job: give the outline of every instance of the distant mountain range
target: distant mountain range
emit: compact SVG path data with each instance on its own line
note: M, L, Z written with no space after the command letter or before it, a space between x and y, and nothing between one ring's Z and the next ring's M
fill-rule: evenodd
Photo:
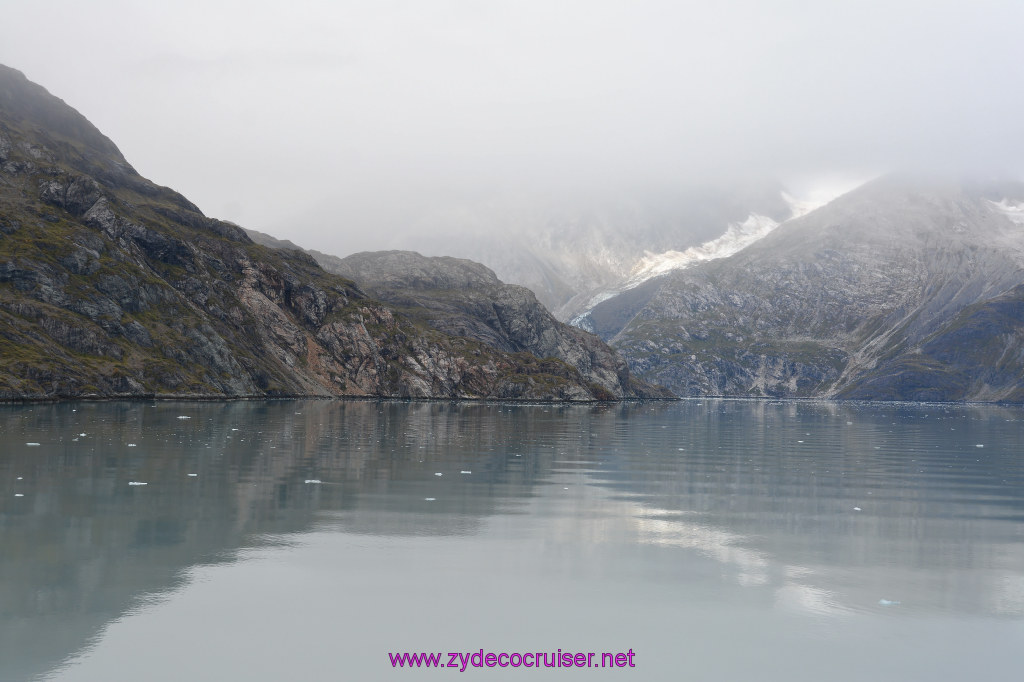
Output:
M598 334L625 357L633 374L685 396L800 397L937 401L1024 401L1024 184L895 174L876 179L818 208L791 206L790 217L779 221L756 213L700 246L646 257L629 273L597 290L574 323ZM471 262L394 252L360 254L342 259L311 251L325 268L359 280L385 301L434 311L433 324L448 330L481 326L485 313L466 321L467 300L451 309L450 286L443 296L425 274L453 279L451 268L480 269L482 280L459 285L464 293L500 285L489 270ZM484 336L501 328L489 307Z
M592 400L666 394L631 378L623 362L597 338L559 329L563 358L538 357L524 348L501 347L468 335L446 333L420 315L407 314L371 298L351 280L324 272L308 254L256 245L239 226L208 218L185 198L138 175L112 142L76 111L13 69L0 68L0 399L138 396L353 396Z
M693 190L646 204L599 202L593 209L531 217L517 230L515 213L485 212L468 222L503 214L489 230L415 237L465 258L427 256L408 250L332 256L209 218L179 194L141 178L106 137L75 111L12 69L0 70L0 398L172 395L201 396L335 395L589 400L669 396L720 396L1024 402L1024 184L901 174L882 176L818 208L795 202L774 182L749 183L734 191Z

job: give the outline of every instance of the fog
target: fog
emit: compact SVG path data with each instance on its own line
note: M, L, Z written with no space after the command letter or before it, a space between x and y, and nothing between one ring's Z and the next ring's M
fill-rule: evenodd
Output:
M184 193L208 214L332 253L395 246L396 236L413 229L435 229L466 206L515 206L526 212L561 202L571 206L610 196L638 197L679 187L773 178L813 194L817 181L871 175L901 167L1024 174L1024 4L1018 0L951 2L939 0L730 0L707 2L472 0L234 2L211 0L159 3L110 0L30 2L3 0L0 59L78 109L112 139L141 174Z

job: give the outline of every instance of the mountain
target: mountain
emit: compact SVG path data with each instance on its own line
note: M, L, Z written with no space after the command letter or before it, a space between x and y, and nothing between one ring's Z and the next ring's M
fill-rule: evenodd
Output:
M0 358L0 399L96 396L385 396L586 400L620 396L597 387L570 364L521 352L508 352L462 336L451 336L368 297L353 281L324 272L308 254L256 245L238 226L206 217L187 199L138 175L112 142L76 111L13 69L0 66Z
M429 255L461 257L485 264L503 281L528 287L559 320L567 321L581 314L595 297L617 289L644 267L655 267L662 259L723 237L733 227L754 219L776 224L792 216L795 202L784 194L782 185L773 180L735 182L732 186L675 186L644 190L545 198L531 194L472 198L424 216L406 233L393 235L394 245Z
M697 246L691 246L683 251L671 250L656 254L649 254L635 264L629 276L611 284L592 290L585 295L574 298L563 310L571 315L570 324L592 332L596 331L593 309L600 303L644 284L660 275L689 267L697 263L723 258L739 251L762 238L779 226L779 222L771 218L751 213L745 221L729 224L722 235Z
M446 257L425 257L415 251L361 252L341 259L314 255L325 269L356 281L371 294L405 314L449 335L470 338L509 353L526 352L541 358L554 358L577 368L597 393L609 396L667 397L671 394L631 378L626 362L597 337L585 331L557 321L528 288L502 283L489 268L469 260Z
M792 396L906 400L1024 400L1024 317L1020 317L1024 276L1024 184L1005 182L981 183L893 174L877 179L800 218L788 221L735 255L668 273L596 305L590 315L595 330L625 356L635 373L683 395Z

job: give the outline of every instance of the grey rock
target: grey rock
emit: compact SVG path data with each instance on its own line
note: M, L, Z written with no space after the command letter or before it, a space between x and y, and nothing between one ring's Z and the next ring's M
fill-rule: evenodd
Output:
M39 195L41 200L47 203L61 207L76 216L83 215L93 207L102 195L100 185L91 178L75 175L71 176L63 175L53 179L43 179L39 181Z
M25 141L21 145L22 150L29 156L36 161L40 161L48 163L53 163L56 159L52 152L44 146Z
M120 347L108 340L108 335L101 330L86 324L75 323L53 317L45 316L39 321L42 328L56 343L78 352L121 360L123 353Z
M112 320L119 320L125 311L111 299L99 296L94 298L73 300L63 300L58 303L54 301L47 301L60 305L87 318L92 321L98 323L101 319Z
M99 255L97 252L90 249L79 247L69 254L63 257L60 262L67 270L75 274L82 275L92 275L100 268Z
M134 343L148 348L153 346L153 341L151 336L147 329L141 325L138 321L133 320L123 327L123 335L129 340Z
M85 224L102 231L110 238L117 238L121 231L120 226L121 222L110 208L106 197L102 197L91 207L90 207L82 217Z
M470 338L511 353L526 352L540 358L555 358L578 370L588 383L604 395L617 397L662 396L666 394L631 378L626 362L596 336L557 321L528 288L502 283L488 267L469 260L445 257L428 258L414 252L391 251L360 253L341 259L324 259L325 268L356 281L372 295L422 317L432 326L448 334Z
M994 386L1017 386L1024 378L1016 369L968 390L962 381L950 381L949 357L935 351L936 338L955 338L943 332L969 307L991 301L1022 283L1024 268L1024 227L1007 219L992 202L1007 198L1024 200L1024 184L985 185L897 175L882 178L797 220L786 223L760 241L733 256L673 273L650 283L643 295L609 300L595 307L592 316L596 327L625 356L636 373L687 395L753 395L951 400L990 399L1012 393ZM981 328L972 326L976 344L986 337ZM979 364L977 371L985 374L988 364Z

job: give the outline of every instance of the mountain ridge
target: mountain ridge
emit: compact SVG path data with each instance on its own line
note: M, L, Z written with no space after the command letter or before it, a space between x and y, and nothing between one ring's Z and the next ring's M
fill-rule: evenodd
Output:
M472 339L509 353L526 352L540 358L552 358L577 368L598 394L668 399L672 393L633 378L624 360L594 335L558 321L538 300L535 293L525 287L505 283L487 266L468 259L424 256L418 252L398 250L361 252L341 258L312 250L304 250L326 270L358 282L367 292L405 314L449 335ZM302 249L293 243L253 230L245 230L254 241L277 248Z
M586 401L623 397L598 391L572 365L524 353L507 353L468 338L448 336L373 299L348 279L324 272L308 254L256 245L238 225L209 218L180 194L144 179L128 164L115 145L75 110L13 69L0 66L0 357L0 399L178 396L252 397L256 396L477 398Z
M928 338L938 359L937 338L967 307L993 301L1024 281L1024 231L996 205L1000 200L1016 206L1024 196L1024 185L1017 183L981 183L893 174L874 181L809 214L787 222L735 255L662 276L633 301L611 299L595 306L594 317L605 325L597 331L626 357L635 373L684 395L745 395L871 398L875 399L1020 400L1021 367L1015 364L994 387L971 389L959 381L960 389L932 390L922 378L903 384L876 381L874 392L858 387L870 372L879 372L896 358L911 364ZM980 344L986 337L979 327L967 336Z
M448 334L472 338L507 352L528 352L538 357L552 357L576 367L589 382L612 394L635 394L657 397L671 396L632 378L624 361L594 335L559 321L540 303L534 293L525 287L503 283L488 267L470 260L447 257L426 257L411 251L385 251L354 254L342 259L318 259L327 270L357 281L377 298L399 307L406 314L419 317L431 326Z

